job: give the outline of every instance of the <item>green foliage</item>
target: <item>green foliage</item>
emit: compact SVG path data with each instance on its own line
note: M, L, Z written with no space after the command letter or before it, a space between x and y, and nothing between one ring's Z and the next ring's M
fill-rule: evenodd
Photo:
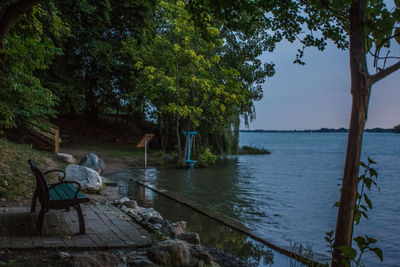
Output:
M270 154L272 153L268 150L263 148L259 148L250 146L242 146L239 151L239 154Z
M176 143L181 151L182 146L179 134L184 130L199 130L197 146L210 146L222 153L237 153L240 116L247 123L254 115L254 102L262 97L261 87L266 77L274 75L273 64L262 65L259 57L265 49L272 51L274 41L259 43L266 36L261 29L245 32L245 27L231 28L204 6L195 9L195 2L150 0L108 1L79 0L72 3L56 0L36 6L14 25L4 44L5 56L1 63L0 87L5 89L0 92L0 127L13 127L19 122L25 122L33 118L83 113L90 121L105 113L116 115L115 125L122 129L133 120L149 120L157 124L162 148L171 151ZM13 0L0 4L0 16Z
M0 128L9 128L25 122L33 118L39 117L54 116L55 113L53 108L57 102L57 98L48 88L44 87L36 75L36 71L47 69L56 55L60 55L63 51L55 43L68 33L68 27L60 20L59 13L53 4L48 3L36 6L29 12L21 16L17 24L12 27L3 45L3 58L0 59ZM0 15L2 12L6 6L0 6Z
M370 190L372 185L379 189L377 182L378 174L375 169L370 166L377 163L368 157L368 163L360 162L360 166L365 170L358 178L357 203L354 212L354 221L355 225L358 225L362 217L368 219L368 211L372 209L372 202L368 197L364 190L366 189ZM369 251L374 253L382 262L383 260L383 254L381 249L373 245L377 242L377 240L367 235L363 236L358 236L353 239L357 245L357 250L350 246L341 246L339 249L343 257L343 261L340 265L347 266L364 266L362 259L362 255ZM333 234L333 230L325 234L325 239L328 243L329 251L332 255L333 252L334 242ZM333 206L339 206L338 201Z
M400 133L400 125L398 125L394 127L393 130L394 133Z
M378 186L376 181L378 177L376 170L369 166L377 163L368 157L368 164L363 163L365 162L360 162L360 166L364 169L364 173L358 177L358 186L359 188L361 183L361 188L360 192L357 192L357 202L355 211L354 216L355 225L359 224L361 217L368 219L367 211L372 210L372 204L366 193L364 191L365 188L370 190L372 185L373 185L380 190Z
M146 47L146 51L143 51L142 45L132 39L124 43L126 52L133 58L131 63L135 69L135 77L140 83L139 89L146 101L145 105L152 111L148 114L159 124L162 138L170 141L179 142L179 138L173 139L169 138L162 133L179 133L183 130L194 129L200 132L198 145L220 146L221 153L232 149L233 145L225 145L225 141L233 140L232 144L237 143L236 132L231 131L239 122L239 116L253 113L253 101L261 98L261 86L252 87L253 83L262 83L263 79L269 72L260 70L260 62L256 58L261 52L255 48L255 43L248 47L244 47L246 42L242 40L240 45L236 45L242 54L234 59L234 45L223 43L228 33L222 33L218 30L219 26L207 13L203 13L203 29L198 28L192 15L190 7L181 1L174 2L160 1L156 11L156 19L157 25L154 38ZM210 135L217 139L210 143ZM241 72L231 66L241 67ZM246 61L250 58L255 64Z
M14 259L10 260L8 262L2 261L0 261L0 266L3 267L10 267L15 266L24 262L23 260L17 260Z
M71 34L63 43L64 53L56 59L48 71L41 72L41 78L44 83L53 88L53 92L61 99L60 104L57 108L61 114L67 114L84 113L88 119L96 119L99 114L113 112L128 114L132 114L134 107L142 105L135 96L140 92L131 93L136 90L138 85L137 81L131 79L135 71L134 65L129 64L129 59L123 47L127 40L132 39L136 42L142 42L150 30L149 22L151 18L152 1L92 1L80 0L75 2L57 1L56 5L61 11L61 18L71 27Z
M217 156L212 153L209 148L205 148L203 152L199 154L198 158L198 162L201 164L215 164L217 159Z

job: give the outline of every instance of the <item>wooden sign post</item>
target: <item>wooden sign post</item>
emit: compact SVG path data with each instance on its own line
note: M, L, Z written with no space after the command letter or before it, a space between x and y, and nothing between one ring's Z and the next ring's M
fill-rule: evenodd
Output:
M154 134L145 134L141 139L137 145L136 147L141 148L139 147L144 147L145 149L145 169L147 169L147 150L148 144L152 138L153 138Z

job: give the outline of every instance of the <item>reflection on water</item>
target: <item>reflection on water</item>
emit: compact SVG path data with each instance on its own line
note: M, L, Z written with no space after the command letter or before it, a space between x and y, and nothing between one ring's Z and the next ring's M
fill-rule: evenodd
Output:
M142 169L132 170L135 178L151 183L157 188L175 192L205 208L219 212L240 222L252 230L254 234L263 238L274 244L288 249L291 243L296 242L306 246L311 245L315 252L328 255L324 233L335 228L337 210L331 206L339 199L338 181L342 175L346 146L346 134L334 133L319 134L315 133L240 133L240 144L267 148L272 151L272 155L243 155L222 160L213 168L187 170L171 168L148 169L145 173ZM400 180L400 134L365 134L362 159L365 160L367 156L378 162L376 168L379 174L378 183L382 192L373 189L369 194L374 206L369 215L369 220L364 220L355 228L355 235L366 234L377 239L377 246L383 249L384 259L382 265L374 254L365 254L366 266L398 266L398 252L400 245Z
M271 250L263 244L256 241L246 235L212 219L188 207L155 192L137 183L132 182L128 184L128 196L132 197L137 200L140 206L151 207L159 211L162 216L172 221L178 221L183 220L188 223L188 227L187 231L192 232L196 232L200 235L202 244L211 247L225 251L241 259L246 262L260 266L303 266L303 265L285 256Z

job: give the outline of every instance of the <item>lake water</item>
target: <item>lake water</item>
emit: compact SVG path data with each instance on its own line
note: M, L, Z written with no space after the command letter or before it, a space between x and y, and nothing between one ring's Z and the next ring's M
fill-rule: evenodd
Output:
M135 174L158 188L175 192L207 208L221 213L246 225L257 235L279 246L289 248L294 242L312 246L314 252L327 255L327 244L324 239L324 233L335 228L337 209L331 206L339 199L339 179L342 175L345 155L347 134L336 133L240 133L240 146L249 145L271 150L272 155L244 155L227 158L218 162L214 168L185 170L162 168L139 171ZM377 239L377 246L383 249L384 262L380 263L374 254L366 254L363 259L367 266L400 266L399 254L400 248L400 135L387 133L365 133L362 160L369 156L378 163L375 167L379 174L378 182L381 191L374 189L368 194L373 204L373 209L369 214L369 220L363 220L355 229L355 235L366 234Z

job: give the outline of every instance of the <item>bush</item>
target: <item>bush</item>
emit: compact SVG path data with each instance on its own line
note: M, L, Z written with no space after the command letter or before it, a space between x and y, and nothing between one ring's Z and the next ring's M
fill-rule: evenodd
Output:
M268 150L263 148L259 148L248 146L244 146L240 148L238 154L270 154L272 153Z
M217 156L212 153L209 148L205 148L203 152L198 156L198 162L201 164L215 164L216 160L217 160Z
M393 128L393 132L396 133L400 133L400 124L398 125Z

